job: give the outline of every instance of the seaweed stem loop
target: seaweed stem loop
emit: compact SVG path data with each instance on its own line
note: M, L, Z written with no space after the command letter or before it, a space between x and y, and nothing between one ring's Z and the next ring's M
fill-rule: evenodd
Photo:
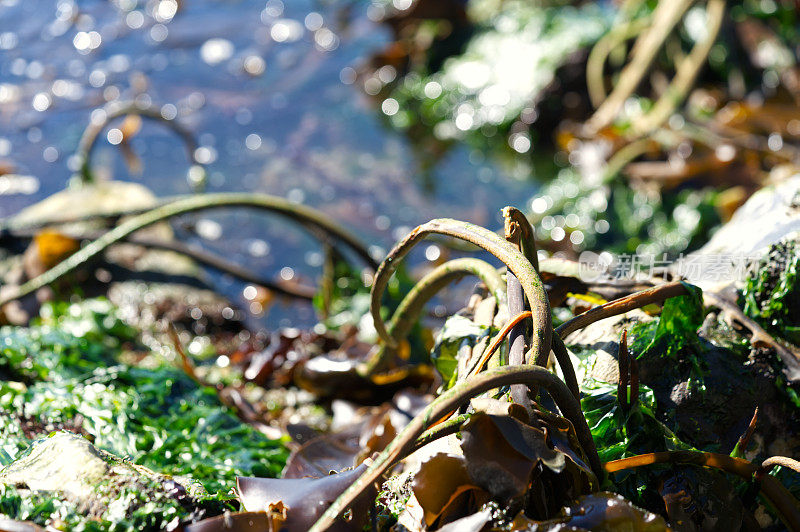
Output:
M479 226L458 220L442 218L432 220L417 227L392 249L376 271L372 285L370 309L376 331L383 341L390 347L396 346L397 342L389 333L381 314L382 296L398 262L419 242L430 234L439 234L452 237L469 242L491 253L507 265L509 270L519 279L531 307L534 332L528 358L540 358L542 352L546 357L551 347L552 326L549 304L543 284L538 274L531 264L516 247L492 231Z

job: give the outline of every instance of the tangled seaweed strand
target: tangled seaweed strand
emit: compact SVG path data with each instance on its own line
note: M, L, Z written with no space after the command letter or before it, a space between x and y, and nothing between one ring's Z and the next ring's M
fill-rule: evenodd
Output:
M627 337L627 329L623 329L620 339L617 358L619 371L617 398L619 404L623 411L628 411L638 402L639 394L639 382L638 363L635 356L631 356L628 350Z
M627 21L618 25L597 41L590 52L586 63L586 85L592 105L596 108L600 106L607 97L603 76L605 63L610 54L627 40L636 37L651 25L651 17L646 16Z
M310 301L314 298L315 291L313 287L299 285L287 283L275 282L259 275L223 257L177 240L167 240L141 237L135 234L127 236L124 241L144 248L169 251L183 255L198 263L234 277L246 282L262 286L277 295ZM96 240L102 236L103 232L87 232L77 233L67 232L67 236L80 240ZM29 239L36 235L34 231L25 230L21 231L12 230L8 232L12 237Z
M563 338L575 331L586 327L591 324L606 318L616 316L653 303L658 303L670 298L688 294L687 288L680 282L676 281L660 285L614 300L593 308L569 320L556 328L556 333Z
M508 321L504 327L494 337L486 350L482 355L481 358L469 373L469 375L474 375L480 372L505 339L510 335L510 331L520 323L532 316L531 311L524 311ZM564 376L565 383L574 397L579 398L580 392L576 376L565 345L559 336L554 335L552 348ZM525 404L515 400L518 403L525 406Z
M416 322L425 304L446 286L468 275L474 275L484 282L489 290L502 304L505 300L505 283L501 276L493 266L482 260L474 258L461 258L448 261L438 266L425 275L409 292L400 303L387 326L387 332L396 344L407 336ZM368 375L384 370L391 350L384 344L361 371Z
M507 240L517 245L523 254L538 272L539 270L539 262L534 230L526 216L519 210L511 206L506 206L501 211L504 221L504 235Z
M430 443L434 441L449 435L458 433L463 425L471 418L471 414L461 414L450 418L430 428L421 434L416 440L410 454Z
M474 375L481 371L492 356L502 344L505 339L510 336L511 332L520 324L525 320L532 317L531 311L523 311L508 320L501 330L493 337L489 345L483 353L478 361L468 375ZM508 365L521 365L521 363L514 364L510 363Z
M695 0L672 0L659 2L652 16L652 20L657 22L639 36L634 47L634 52L631 60L623 69L612 93L606 98L586 124L588 132L596 132L607 126L612 122L627 99L634 93L666 39Z
M472 243L493 254L508 266L509 270L519 279L531 306L534 332L531 343L528 359L535 360L547 355L550 351L552 328L549 304L543 283L533 266L517 248L492 231L476 225L453 219L435 219L417 227L391 250L376 272L371 292L371 303L370 308L376 330L385 343L393 348L398 343L389 333L380 313L382 295L397 264L416 244L430 234L440 234L457 238Z
M416 441L433 422L448 413L455 410L475 396L501 386L516 384L526 384L531 387L541 387L547 390L564 416L573 424L579 442L589 460L592 470L599 480L603 478L603 470L588 426L578 402L562 381L556 376L544 368L536 366L507 366L482 372L449 389L433 401L406 426L378 456L363 474L332 504L312 527L309 532L322 532L332 526L336 520L370 485L378 480L394 464L409 454L415 447Z
M511 243L517 245L538 273L539 269L538 253L535 238L535 232L528 219L522 212L510 205L501 210L504 221L504 236ZM564 377L565 382L575 397L579 397L579 387L573 366L561 336L553 333L551 349ZM524 364L524 326L520 324L512 329L509 338L509 365ZM512 272L507 272L507 290L509 301L509 312L512 316L518 307L520 312L523 304L521 286ZM526 389L521 386L512 386L511 390L512 398L517 402L529 409L530 405ZM529 361L541 366L547 366L548 352L538 352L535 360ZM516 304L512 307L512 297Z
M538 273L539 269L534 233L526 217L518 209L508 206L501 210L504 221L504 237L521 251ZM508 343L508 365L520 365L525 363L525 349L527 341L524 324L518 322L509 330ZM507 288L508 310L510 316L518 315L525 310L524 297L522 286L513 272L507 271ZM527 388L522 385L513 385L511 389L511 396L514 402L521 404L526 410L531 411L532 407ZM547 361L538 359L543 358L550 352L539 352L537 356L536 364L544 366Z
M577 399L580 395L579 384L576 377L575 370L566 347L562 339L558 334L553 334L552 351L561 371L567 386Z
M678 105L684 101L694 83L712 48L722 25L725 8L726 0L708 0L706 9L707 17L707 32L704 38L696 43L686 58L677 66L675 75L669 85L646 115L636 120L632 125L632 134L636 136L646 135L662 125L672 114Z
M756 474L763 466L757 466L748 461L722 454L706 452L682 450L677 450L643 454L604 463L605 472L613 473L649 465L666 463L679 464L690 464L718 469L738 476L748 481L752 480ZM768 475L764 475L761 484L761 491L778 512L781 519L791 531L800 531L800 506L797 501L780 482ZM771 465L779 465L776 459L789 460L782 457L775 457Z
M56 281L65 275L72 272L101 253L110 246L126 238L134 232L166 219L191 212L232 206L249 207L270 211L301 223L344 243L372 267L375 263L361 242L343 228L330 220L320 212L306 206L294 204L283 198L261 194L227 193L218 193L199 196L191 196L156 208L126 221L96 240L88 244L80 250L51 269L19 286L0 298L0 306L29 294Z
M774 467L778 466L788 468L800 474L800 461L795 460L784 456L774 456L764 460L755 475L758 479L769 473Z
M91 122L84 131L80 140L75 154L80 165L79 176L82 183L87 184L95 181L91 169L91 159L92 153L100 134L111 122L123 116L136 115L165 124L181 138L185 146L189 161L198 167L203 168L203 164L196 160L195 153L197 144L192 133L178 122L164 117L159 106L153 105L146 105L136 102L112 102L102 109L104 115L102 120Z
M652 16L632 21L623 26L617 31L610 33L596 44L587 63L587 83L592 101L598 110L586 123L587 133L594 133L610 125L627 99L631 96L646 74L662 45L694 0L671 0L659 2ZM707 32L703 39L695 43L688 55L676 67L676 72L669 85L658 98L649 112L632 123L629 136L641 137L659 128L685 99L713 47L722 25L725 9L726 0L707 0ZM615 87L609 96L605 97L602 78L603 67L606 58L613 48L635 35L639 36L633 49L631 61L625 66Z

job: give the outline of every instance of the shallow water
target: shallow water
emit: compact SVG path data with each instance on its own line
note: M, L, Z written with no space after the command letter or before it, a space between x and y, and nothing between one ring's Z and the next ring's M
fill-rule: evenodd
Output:
M388 29L372 19L379 7L364 1L281 1L137 0L6 0L0 3L0 161L12 164L16 173L29 177L0 182L0 217L9 215L65 187L72 173L72 154L93 110L111 100L139 98L162 106L195 133L201 148L196 155L209 164L207 191L254 191L280 195L319 208L369 242L385 250L414 226L433 217L453 217L499 228L499 209L506 204L524 205L536 186L511 176L497 165L465 147L454 147L424 178L407 138L390 128L380 108L353 79L355 70L392 40ZM213 223L201 224L204 246L262 273L314 280L322 256L310 238L271 219L243 211L202 216ZM97 175L140 182L160 196L192 192L186 177L189 161L179 139L161 125L146 121L131 145L144 164L141 175L130 175L119 149L102 136L93 157ZM302 305L270 313L266 321L272 325L312 322L312 309ZM223 276L212 278L218 289L241 302L243 285ZM437 250L431 247L426 256L436 259ZM427 260L419 251L416 262Z

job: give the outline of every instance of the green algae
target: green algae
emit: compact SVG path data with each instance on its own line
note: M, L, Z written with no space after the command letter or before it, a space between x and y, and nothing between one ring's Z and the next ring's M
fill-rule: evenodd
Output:
M681 449L691 449L691 446L683 442L663 423L656 419L656 400L653 391L645 386L640 386L638 400L634 405L626 409L620 406L617 397L617 386L589 379L581 387L582 396L581 405L596 444L601 461L605 462L644 453Z
M224 492L233 487L236 476L278 476L288 454L281 443L268 439L253 428L241 422L220 401L214 389L200 387L179 370L167 367L156 369L115 366L108 368L98 368L85 377L55 382L39 382L22 391L5 383L0 386L0 407L6 412L15 412L27 419L46 420L51 423L63 424L79 418L78 427L92 438L95 445L115 455L127 457L136 463L168 474L189 476L199 481L211 492Z
M670 298L665 301L660 316L649 325L642 324L637 330L636 340L639 346L639 353L644 354L658 348L664 356L675 357L681 351L702 349L697 334L698 329L702 326L705 315L702 295L702 291L699 287L683 282L683 286L688 290L689 294ZM649 329L651 334L640 334Z
M674 450L690 450L692 446L680 440L670 428L656 418L656 400L653 391L644 385L639 387L638 401L629 407L623 408L618 401L616 384L609 384L589 379L582 384L581 406L597 448L600 459L604 462L651 452ZM641 506L653 498L658 499L654 481L664 468L659 466L637 471L618 473L614 478L613 489Z
M106 462L118 471L98 481L94 486L90 496L82 497L41 490L30 490L8 485L0 485L0 515L33 522L57 530L84 531L112 531L175 530L183 523L196 520L205 516L218 514L227 509L234 509L230 503L219 497L211 497L201 489L199 493L189 494L183 486L167 477L150 473L144 474L126 462L110 455L104 455Z
M0 327L0 379L24 382L33 382L41 380L59 380L73 378L87 372L100 365L112 365L115 351L125 342L133 339L133 332L111 310L110 303L104 300L92 300L84 305L70 305L66 304L44 305L41 316L31 327Z
M800 245L794 241L786 241L774 245L759 264L757 269L747 280L742 296L744 303L744 312L772 333L780 336L796 344L800 344L800 285L798 272L800 268Z
M664 365L664 370L674 382L686 381L690 389L697 391L705 391L704 378L707 370L703 355L707 347L699 337L698 332L704 321L705 313L701 289L696 286L683 282L689 294L670 298L665 301L660 315L652 321L635 323L630 330L630 352L639 360L670 359L679 364Z
M278 476L289 454L283 442L270 439L242 421L220 401L215 389L200 386L182 371L168 365L147 369L117 363L122 346L135 341L133 331L124 325L113 306L105 300L90 300L77 304L58 304L45 307L40 318L30 328L0 328L0 343L3 347L3 372L7 380L0 382L0 465L5 466L25 453L33 441L60 427L83 435L101 450L163 474L189 478L199 483L208 494L205 499L218 505L229 498L237 476ZM0 513L15 519L29 519L38 523L65 522L68 530L131 530L158 529L175 518L186 519L190 511L135 484L112 489L108 506L119 510L104 521L87 519L85 510L54 494L37 493L21 495L15 488L6 486L0 494Z
M593 175L588 171L580 172L572 168L566 168L559 171L556 179L545 185L531 202L532 218L537 228L536 239L544 241L555 238L569 238L574 232L579 235L572 239L576 249L600 249L617 254L636 254L657 257L676 257L685 251L696 248L706 242L713 229L719 225L720 219L715 207L718 191L710 187L699 190L680 189L656 194L630 188L626 183L619 181L617 174L607 176Z

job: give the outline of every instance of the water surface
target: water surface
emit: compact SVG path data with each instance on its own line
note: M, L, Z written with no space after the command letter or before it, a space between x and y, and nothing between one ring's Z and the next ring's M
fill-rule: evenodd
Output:
M354 0L270 2L195 0L85 0L7 0L0 3L0 158L25 178L4 181L0 187L0 216L7 216L65 187L74 171L73 152L93 110L110 101L136 99L157 105L192 130L201 146L197 155L209 167L207 191L252 191L280 195L321 209L370 243L386 250L412 227L433 217L449 216L499 228L499 209L506 204L522 205L535 189L464 145L453 148L424 177L408 140L390 127L378 103L365 93L355 71L392 40L388 28L375 21L378 5ZM313 278L322 258L313 241L279 221L247 211L203 215L201 244L257 271L273 276ZM94 155L95 171L102 177L140 182L159 196L192 192L186 177L189 162L180 141L164 126L147 121L130 144L143 162L142 174L130 173L119 150L103 134ZM311 323L312 310L302 306L271 313L267 321L272 324ZM219 290L241 302L243 285L224 276L213 278ZM429 249L426 258L437 259L436 248ZM421 251L416 263L427 260Z

